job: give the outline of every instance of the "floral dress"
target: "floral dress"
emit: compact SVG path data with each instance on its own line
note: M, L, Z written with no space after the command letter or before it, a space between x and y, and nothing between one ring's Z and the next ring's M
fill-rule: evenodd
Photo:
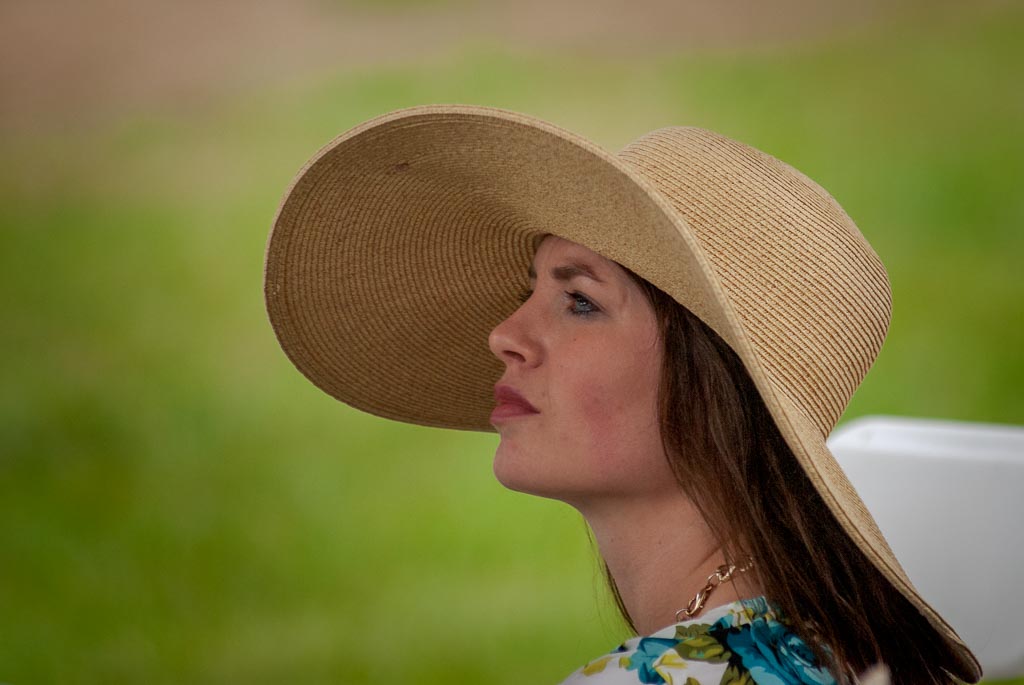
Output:
M569 676L561 685L634 685L638 683L680 685L835 685L831 672L818 664L814 654L803 640L790 630L775 606L759 597L735 602L706 611L700 617L670 626L648 636L630 639L609 654L592 661Z

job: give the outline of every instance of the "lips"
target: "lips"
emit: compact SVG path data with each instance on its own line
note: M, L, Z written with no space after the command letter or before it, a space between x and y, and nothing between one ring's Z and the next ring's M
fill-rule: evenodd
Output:
M497 385L494 392L496 404L490 418L492 424L500 423L514 418L538 414L539 410L527 401L520 393L510 386L506 385Z

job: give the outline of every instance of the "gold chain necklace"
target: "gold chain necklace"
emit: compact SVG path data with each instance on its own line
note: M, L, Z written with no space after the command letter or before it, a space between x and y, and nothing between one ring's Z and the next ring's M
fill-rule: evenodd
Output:
M730 564L725 564L718 567L707 579L705 587L698 591L685 608L678 610L675 615L677 622L695 617L704 607L711 593L721 584L733 580L735 575L749 571L754 565L753 558L747 556L742 565Z

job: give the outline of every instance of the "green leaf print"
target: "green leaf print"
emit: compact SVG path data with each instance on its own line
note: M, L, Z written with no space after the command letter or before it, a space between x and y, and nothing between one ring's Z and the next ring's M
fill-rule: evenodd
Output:
M715 663L727 662L732 653L717 639L709 633L710 624L699 624L686 626L678 626L676 630L676 638L680 642L673 648L683 659Z
M755 685L749 671L735 665L731 665L726 668L719 685Z

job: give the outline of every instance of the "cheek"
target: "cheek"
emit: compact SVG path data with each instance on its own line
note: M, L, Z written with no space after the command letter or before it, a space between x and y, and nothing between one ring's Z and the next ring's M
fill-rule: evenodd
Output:
M647 451L655 448L660 455L660 437L658 421L657 391L660 380L660 356L655 348L648 354L632 356L620 356L615 365L608 365L609 355L602 355L604 374L589 373L586 365L575 375L576 381L569 389L573 396L566 406L575 407L576 439L582 434L587 436L588 449L598 450L610 459L636 459L638 450Z

